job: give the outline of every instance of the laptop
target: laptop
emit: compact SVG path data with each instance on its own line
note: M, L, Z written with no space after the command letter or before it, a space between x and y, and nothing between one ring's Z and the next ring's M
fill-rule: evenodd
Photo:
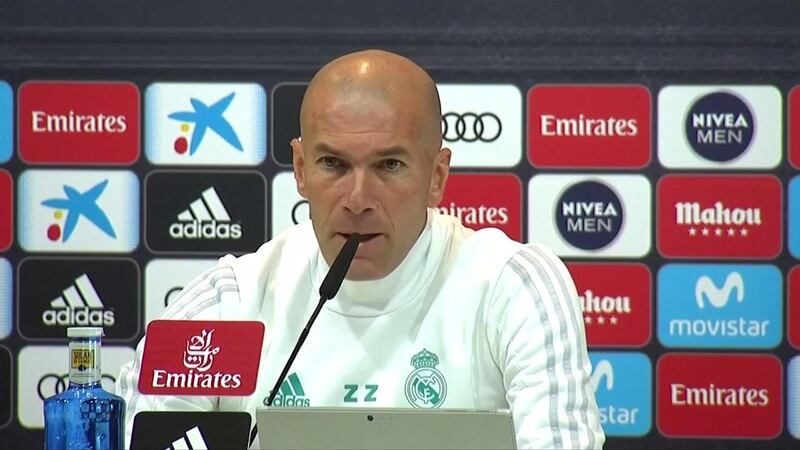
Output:
M247 412L139 412L134 419L131 442L131 450L154 449L158 450L183 449L215 449L246 450L248 446L248 437L250 429L251 417Z
M516 449L516 443L512 418L509 410L486 411L457 409L437 409L433 410L388 408L295 408L279 407L257 409L256 416L261 449L315 449L352 449Z

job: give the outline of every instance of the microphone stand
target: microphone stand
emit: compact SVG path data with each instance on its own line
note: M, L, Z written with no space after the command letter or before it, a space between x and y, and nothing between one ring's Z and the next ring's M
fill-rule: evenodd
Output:
M270 394L266 403L267 407L271 406L302 345L306 339L311 327L315 321L326 301L334 297L338 291L354 256L361 238L358 233L353 233L347 240L334 261L329 270L319 289L320 299L316 307L299 337L291 353ZM258 432L256 423L251 431L248 448L252 445Z

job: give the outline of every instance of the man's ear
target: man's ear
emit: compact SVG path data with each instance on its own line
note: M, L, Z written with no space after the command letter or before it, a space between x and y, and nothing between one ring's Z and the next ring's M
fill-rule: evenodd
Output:
M304 168L305 157L301 140L301 138L293 138L290 143L292 150L293 171L296 182L298 193L305 198L306 196L306 182Z
M433 168L429 193L428 206L431 207L436 207L440 202L444 194L447 180L449 175L451 152L449 148L442 148L437 154L433 163Z

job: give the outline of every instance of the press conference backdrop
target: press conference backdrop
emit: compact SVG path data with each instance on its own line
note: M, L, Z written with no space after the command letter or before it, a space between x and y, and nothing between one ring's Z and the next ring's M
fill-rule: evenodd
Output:
M308 206L294 188L289 140L298 135L298 109L308 80L322 63L351 50L374 47L398 51L415 59L434 75L441 93L445 144L453 149L453 171L440 210L475 228L497 226L516 240L544 242L566 261L578 287L594 371L591 376L610 448L798 448L800 444L800 179L800 34L795 25L799 7L787 2L453 2L288 2L284 4L193 2L103 4L76 1L9 4L0 13L0 379L0 447L38 446L42 441L42 399L64 390L67 378L65 327L85 323L104 326L103 380L108 389L149 323L166 307L185 283L226 253L242 254L308 217Z

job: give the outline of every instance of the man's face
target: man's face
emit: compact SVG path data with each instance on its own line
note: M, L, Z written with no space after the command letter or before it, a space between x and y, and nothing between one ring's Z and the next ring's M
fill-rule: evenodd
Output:
M405 105L384 101L355 97L330 99L304 130L302 141L293 141L294 167L299 193L308 199L313 227L324 257L330 265L350 234L356 232L364 237L346 277L352 280L366 280L384 278L402 262L424 227L427 206L436 206L441 199L449 165L449 149L425 148L426 139L419 136L416 113Z

